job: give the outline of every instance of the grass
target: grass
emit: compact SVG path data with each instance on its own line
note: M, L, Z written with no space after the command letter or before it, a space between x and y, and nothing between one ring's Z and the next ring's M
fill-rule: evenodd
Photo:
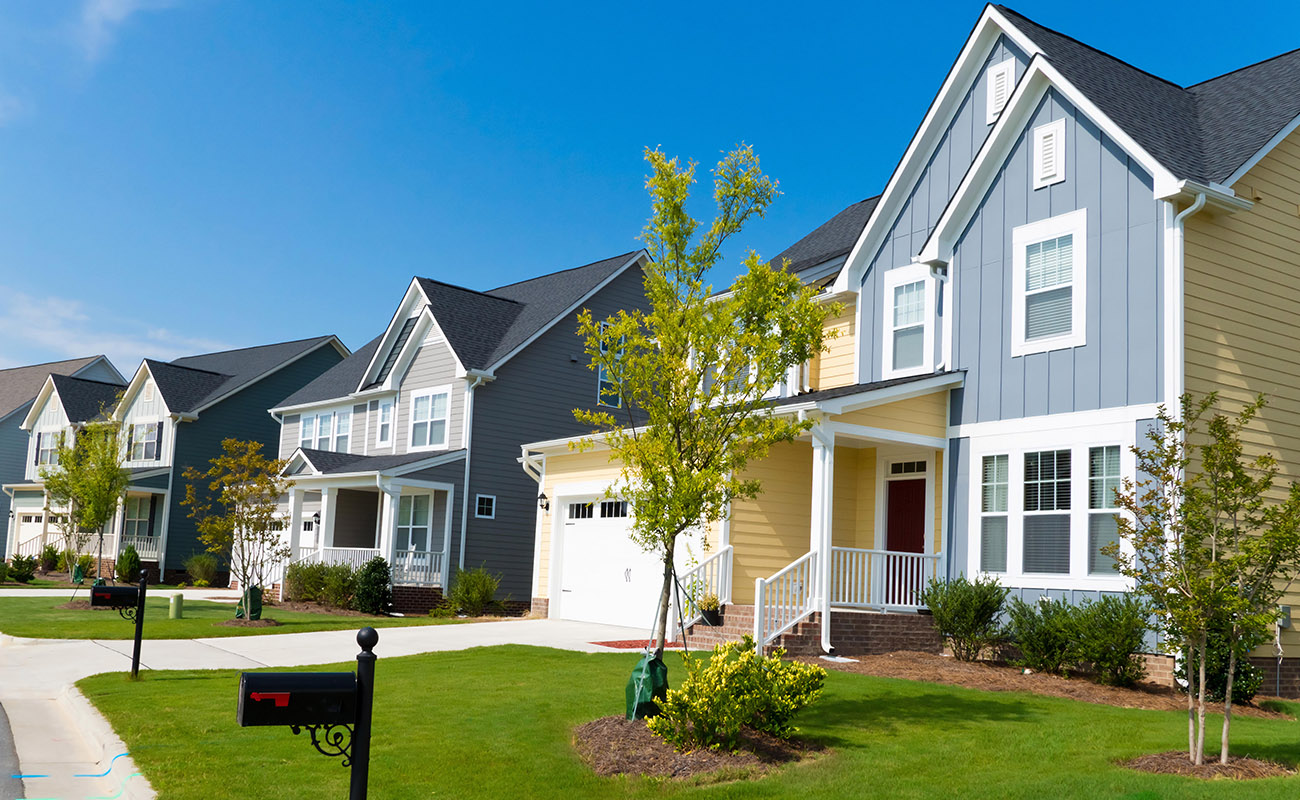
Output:
M62 581L57 581L40 578L34 578L26 583L21 583L11 580L0 583L0 590L7 589L31 589L54 588L71 588L72 584Z
M234 604L187 600L184 604L184 619L168 620L168 597L152 596L147 598L144 631L144 639L182 639L277 634L357 628L367 625L378 628L386 627L456 623L464 620L423 617L372 617L289 611L265 605L262 617L275 619L282 624L272 627L238 627L217 625L234 617ZM62 609L56 607L68 603L69 595L24 598L0 598L0 633L18 637L84 639L132 639L135 627L112 610ZM77 599L88 599L88 591L80 590Z
M804 734L834 748L830 756L790 767L758 780L697 786L639 778L598 779L572 754L572 728L589 720L623 711L623 685L637 656L580 654L537 648L510 646L378 660L370 796L389 798L462 797L598 798L627 797L789 798L930 797L995 798L1294 798L1300 790L1300 777L1234 782L1143 774L1117 767L1116 760L1185 746L1186 717L1175 712L1129 710L1024 694L987 692L831 671L823 700L800 719ZM239 728L236 724L237 672L152 672L134 684L119 674L95 676L79 684L124 737L137 764L164 800L198 800L218 795L294 799L346 796L348 771L313 750L305 735L294 737L287 728ZM1300 721L1234 719L1234 751L1293 764L1300 760ZM683 672L670 656L670 681ZM353 669L352 662L324 669Z

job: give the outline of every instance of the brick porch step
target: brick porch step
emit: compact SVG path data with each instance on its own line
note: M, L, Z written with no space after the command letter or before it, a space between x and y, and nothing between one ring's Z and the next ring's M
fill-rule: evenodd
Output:
M905 650L942 653L942 640L934 628L931 616L912 613L884 613L868 611L833 609L831 613L831 643L840 655L870 655ZM752 605L730 604L724 609L722 626L713 627L698 623L689 627L686 642L691 649L710 649L717 644L739 640L744 636L753 634L754 609ZM820 612L796 625L780 637L775 644L785 648L790 655L820 655Z

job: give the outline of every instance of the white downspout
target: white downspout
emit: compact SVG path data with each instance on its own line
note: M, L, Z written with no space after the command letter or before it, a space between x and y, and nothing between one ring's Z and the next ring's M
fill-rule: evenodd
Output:
M1185 240L1184 221L1204 208L1207 200L1206 193L1199 193L1192 205L1175 216L1173 228L1175 254L1171 264L1173 288L1169 313L1170 320L1169 333L1172 337L1171 346L1168 350L1173 360L1169 374L1170 378L1169 395L1166 399L1168 409L1175 419L1181 419L1181 408L1180 399L1184 391L1185 365L1184 361L1185 341L1185 293L1184 278Z
M466 536L468 520L468 507L470 500L469 488L472 445L473 402L474 390L490 377L487 373L471 374L471 381L466 392L463 438L466 451L464 462L464 474L462 488L462 516L460 528L460 543L458 557L458 566L462 571L465 567L465 558Z

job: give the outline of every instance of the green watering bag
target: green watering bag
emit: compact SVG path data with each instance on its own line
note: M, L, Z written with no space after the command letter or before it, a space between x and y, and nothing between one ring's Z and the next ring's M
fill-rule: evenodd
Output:
M630 720L654 716L659 713L659 707L656 701L665 699L668 686L666 664L651 653L645 653L634 668L626 686L626 718Z

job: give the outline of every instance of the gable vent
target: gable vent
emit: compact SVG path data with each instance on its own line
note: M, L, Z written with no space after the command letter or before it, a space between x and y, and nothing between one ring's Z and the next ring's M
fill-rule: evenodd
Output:
M1063 181L1065 177L1065 127L1063 119L1035 128L1033 133L1034 189L1042 188Z
M1015 62L1012 58L991 66L987 71L987 104L986 124L993 124L1005 107L1014 88L1014 76Z

